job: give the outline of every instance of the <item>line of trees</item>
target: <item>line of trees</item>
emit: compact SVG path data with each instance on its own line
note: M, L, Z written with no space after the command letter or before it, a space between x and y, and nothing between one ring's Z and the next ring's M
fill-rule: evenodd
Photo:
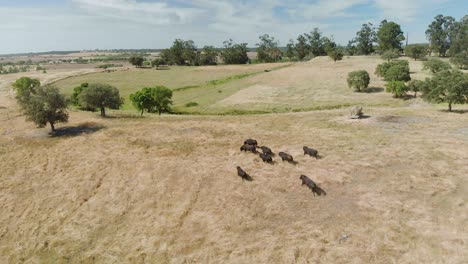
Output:
M468 46L468 15L457 21L451 16L438 15L428 27L426 34L429 44L414 44L403 47L405 37L400 25L392 21L382 20L377 28L371 23L362 24L361 28L356 33L356 37L349 41L347 46L341 47L334 42L333 37L327 37L316 27L309 33L300 34L295 40L289 40L284 49L279 47L279 42L274 37L267 34L259 36L259 41L256 45L257 57L256 61L263 63L278 62L286 58L293 61L300 61L310 59L314 57L328 55L335 61L341 60L344 55L361 55L380 54L389 61L403 54L415 59L421 59L432 53L443 57L449 55L453 64L460 68L468 68ZM192 66L207 65L215 65L221 62L225 64L244 64L251 61L247 55L249 49L246 43L236 43L231 39L223 42L223 47L205 46L199 49L192 40L176 39L169 49L165 49L160 52L160 57L149 63L154 66L165 65L188 65ZM144 57L140 55L131 57L129 61L138 68L144 64Z

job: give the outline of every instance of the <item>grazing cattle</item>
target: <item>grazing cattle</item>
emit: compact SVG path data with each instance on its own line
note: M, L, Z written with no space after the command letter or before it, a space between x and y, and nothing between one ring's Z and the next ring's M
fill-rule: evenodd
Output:
M272 164L273 162L272 157L270 155L262 153L259 154L259 155L264 163L265 162Z
M271 149L265 146L261 146L260 148L264 154L265 154L273 156L273 153Z
M256 140L252 139L248 139L244 141L244 145L248 145L257 146L257 144L258 144Z
M294 162L293 157L290 155L284 152L280 152L277 154L281 157L282 161Z
M306 146L303 147L304 153L305 156L306 154L316 158L317 160L318 158L318 151L314 149L310 148Z
M243 179L242 180L252 181L253 180L251 176L246 173L240 166L237 166L237 170L238 176L239 176Z
M305 175L301 175L300 178L302 181L302 185L304 185L304 184L311 189L315 197L315 194L319 195L317 196L326 195L326 193L324 190L317 186L315 182L314 182L309 178Z
M241 146L240 150L242 151L246 151L246 152L248 151L253 153L257 153L256 146L252 145L244 144L245 145Z

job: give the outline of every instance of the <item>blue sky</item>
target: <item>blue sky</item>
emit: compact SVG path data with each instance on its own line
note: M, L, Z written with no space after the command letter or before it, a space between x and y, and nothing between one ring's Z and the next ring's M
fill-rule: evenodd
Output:
M230 38L237 42L245 42L254 47L259 35L267 33L279 40L281 45L285 45L289 39L296 39L298 35L310 31L317 26L327 36L332 36L339 44L345 44L353 38L363 23L370 22L377 26L381 20L386 19L399 23L405 33L409 33L409 43L426 42L424 31L437 14L449 15L459 19L468 13L468 2L461 0L272 0L194 0L190 1L176 0L169 1L143 0L0 0L0 54L57 50L108 49L129 48L167 48L175 38L192 39L199 46L208 45L221 46L223 41Z

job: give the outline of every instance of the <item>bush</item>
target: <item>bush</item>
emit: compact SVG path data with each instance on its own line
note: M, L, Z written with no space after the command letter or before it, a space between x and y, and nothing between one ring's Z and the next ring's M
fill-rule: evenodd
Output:
M188 102L190 103L186 103L185 106L186 107L194 107L200 105L196 102Z
M394 96L395 98L399 98L405 96L407 91L408 91L408 88L403 81L389 81L386 86L386 90L387 92L391 92Z
M451 66L447 63L442 61L442 60L436 58L432 58L424 62L423 63L423 70L428 70L432 73L434 74L442 71L451 69Z
M450 59L451 63L452 63L457 67L460 69L468 69L468 54L467 52L463 52L455 55Z
M369 74L365 71L363 70L359 70L361 71L354 71L349 73L348 76L347 81L349 89L350 88L354 88L356 92L360 92L362 89L366 89L368 87L370 80Z

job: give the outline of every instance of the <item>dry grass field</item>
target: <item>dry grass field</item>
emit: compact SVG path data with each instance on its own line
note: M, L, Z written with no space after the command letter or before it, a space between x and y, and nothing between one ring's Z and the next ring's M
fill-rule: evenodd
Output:
M371 85L377 92L355 94L342 84L345 72L363 67L371 72L379 60L364 58L346 59L338 64L320 59L223 83L215 88L224 91L213 93L209 87L175 91L176 101L194 91L205 100L197 111L206 113L236 109L273 110L291 105L292 110L319 107L336 109L305 112L226 116L211 115L147 116L138 119L130 111L109 111L110 118L100 118L94 113L71 111L70 123L59 126L58 136L49 136L47 128L37 129L18 115L17 108L5 92L6 84L0 87L0 263L466 263L468 259L468 207L467 203L468 181L468 107L457 105L458 113L446 113L443 105L430 105L418 99L400 101L379 90L383 83L373 76ZM249 136L276 151L285 151L293 155L298 165L284 163L276 156L274 165L263 163L255 154L239 152L240 144ZM314 197L298 178L302 174L307 175L327 192L327 196ZM362 103L368 118L350 121L348 104ZM304 144L318 149L322 158L318 160L301 155ZM253 182L244 182L236 175L236 166L240 166L253 176ZM192 77L198 82L226 78L213 74ZM410 62L414 77L423 77L417 62ZM74 84L71 78L64 81Z

